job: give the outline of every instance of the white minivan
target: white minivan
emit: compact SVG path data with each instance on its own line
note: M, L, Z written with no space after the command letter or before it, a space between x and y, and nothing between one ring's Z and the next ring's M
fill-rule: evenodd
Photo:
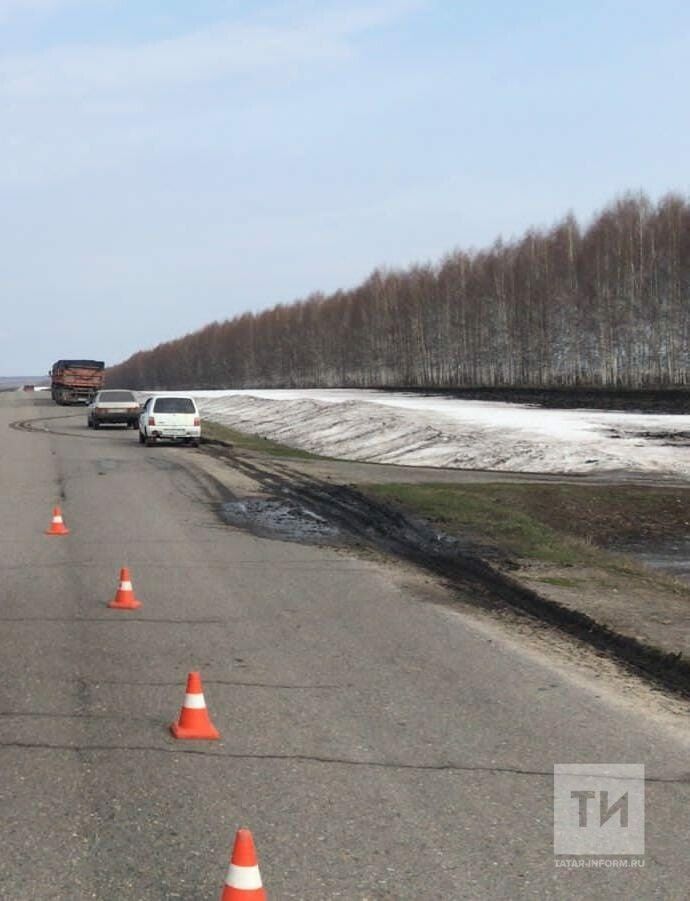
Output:
M194 399L188 396L154 396L147 400L139 418L139 443L153 446L159 441L183 442L195 446L199 446L201 431L200 415Z

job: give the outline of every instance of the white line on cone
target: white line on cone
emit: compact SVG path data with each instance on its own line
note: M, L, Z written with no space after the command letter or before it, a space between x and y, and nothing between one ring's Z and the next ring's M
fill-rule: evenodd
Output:
M243 890L254 890L262 887L262 883L259 868L258 866L238 866L234 864L230 864L226 881L227 886Z
M197 694L185 694L185 697L183 706L189 709L202 709L206 707L204 695L202 692Z

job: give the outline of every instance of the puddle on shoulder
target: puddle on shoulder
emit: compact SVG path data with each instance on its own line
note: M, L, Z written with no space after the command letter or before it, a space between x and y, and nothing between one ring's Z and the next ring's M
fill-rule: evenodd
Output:
M279 499L263 499L251 498L238 501L227 502L221 505L221 516L227 524L249 531L261 537L270 537L303 543L333 543L339 541L340 533L337 527L331 524L318 514L299 504Z

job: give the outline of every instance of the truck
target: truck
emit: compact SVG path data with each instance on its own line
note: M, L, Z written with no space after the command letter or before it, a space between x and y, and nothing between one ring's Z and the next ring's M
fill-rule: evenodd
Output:
M70 360L63 359L55 362L49 372L51 379L51 397L58 405L88 404L103 386L105 381L104 362L84 359Z

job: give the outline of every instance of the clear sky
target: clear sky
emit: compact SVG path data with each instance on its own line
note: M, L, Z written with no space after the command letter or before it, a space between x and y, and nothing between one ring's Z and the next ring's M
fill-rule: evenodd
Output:
M378 265L399 266L436 259L455 247L477 247L556 220L571 209L584 221L622 191L644 189L655 199L670 190L690 192L690 3L673 0L525 0L341 0L0 0L0 375L40 375L58 357L97 357L115 364L134 352L232 315L355 284Z

